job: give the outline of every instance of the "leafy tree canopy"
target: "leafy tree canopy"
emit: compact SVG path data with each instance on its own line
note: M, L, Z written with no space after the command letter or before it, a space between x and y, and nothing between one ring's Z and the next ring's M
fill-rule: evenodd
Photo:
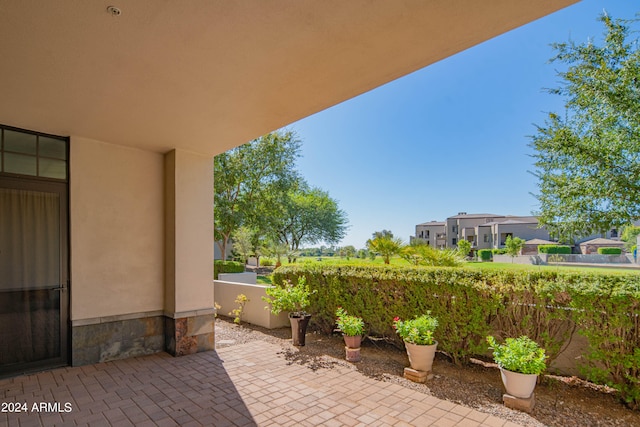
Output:
M267 225L265 221L269 218L280 197L296 184L300 178L295 168L295 161L299 155L301 142L295 133L290 131L279 131L270 133L248 143L214 157L214 216L215 238L224 254L232 233L241 226L249 226L258 234L263 234Z
M551 60L565 65L564 70L557 72L562 84L549 92L566 98L566 114L550 113L545 125L538 127L530 145L535 149L535 174L539 179L539 192L536 196L540 203L540 221L565 242L574 237L602 232L625 225L640 217L640 53L637 39L630 39L632 25L639 21L614 19L605 14L599 18L605 28L603 45L599 46L592 41L579 44L572 42L553 44L556 56Z
M289 192L283 201L282 210L277 216L273 216L272 229L280 242L286 244L292 252L298 250L302 244L312 244L323 242L330 244L336 244L345 236L348 222L346 213L339 208L337 202L330 197L328 193L318 188L310 188L301 180L300 187ZM290 256L289 260L294 261L296 256Z

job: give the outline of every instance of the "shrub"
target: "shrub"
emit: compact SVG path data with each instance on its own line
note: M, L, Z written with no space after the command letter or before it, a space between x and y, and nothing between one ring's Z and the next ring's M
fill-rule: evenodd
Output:
M306 314L305 310L310 304L309 298L312 293L306 283L306 277L298 277L297 285L288 280L281 286L274 286L264 289L269 297L261 297L264 301L271 305L271 312L276 315L283 311L293 312L297 317Z
M240 273L245 271L245 267L243 263L240 262L230 261L214 260L214 279L217 280L219 273Z
M404 321L397 317L394 318L394 328L399 336L405 341L417 345L433 345L435 341L433 336L438 324L437 318L431 316L429 311L428 313L421 316L417 316L413 319Z
M291 265L282 267L273 274L274 283L303 276L313 292L310 296L310 307L314 314L313 327L330 334L335 326L335 308L340 306L351 312L359 312L367 326L369 335L390 340L402 346L401 338L393 330L393 315L409 320L430 310L438 320L439 348L447 353L455 363L465 362L472 356L487 354L488 346L486 337L497 331L508 337L528 336L546 349L547 362L552 360L560 349L567 344L569 334L575 329L587 338L590 350L580 358L585 375L589 380L615 388L631 408L640 408L640 275L609 274L604 272L582 273L539 270L516 271L512 270L486 271L457 268L331 265Z
M273 266L275 265L275 261L273 259L266 257L261 257L260 260L260 266Z
M477 251L479 259L482 261L490 261L492 257L492 250L490 249L481 249Z
M499 248L493 248L495 249L491 249L493 255L503 255L508 253L507 249L505 248L497 249Z
M538 253L555 254L571 254L571 248L570 246L562 245L539 245L538 248Z
M235 300L235 303L238 304L238 308L232 310L228 315L234 316L234 323L240 324L246 303L250 301L247 296L243 294L239 294Z
M539 375L546 369L545 358L545 350L539 347L537 343L526 336L522 336L518 338L507 338L504 344L498 344L493 336L488 336L487 341L493 351L493 356L494 360L500 367L509 371L525 374L532 374Z
M619 255L622 253L622 249L617 247L599 247L598 250L598 254L609 255Z
M338 307L335 314L337 318L336 323L338 328L344 335L349 336L361 336L364 331L364 322L362 318L357 316L349 315L342 307Z

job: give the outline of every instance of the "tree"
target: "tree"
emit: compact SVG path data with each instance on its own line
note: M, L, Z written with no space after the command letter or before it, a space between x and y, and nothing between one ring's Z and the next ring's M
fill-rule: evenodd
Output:
M629 251L633 246L637 244L637 236L640 235L640 226L628 225L624 229L621 235L621 240L625 242L626 247Z
M457 245L457 249L461 256L466 258L469 254L471 250L471 244L472 243L465 239L462 239L458 241Z
M628 40L630 30L628 25L639 21L615 20L605 14L599 18L606 28L603 46L597 46L591 41L579 45L573 42L553 44L557 55L551 60L566 64L566 70L557 73L562 81L560 88L551 89L550 93L566 97L566 113L563 117L551 112L545 125L537 127L537 133L532 138L536 171L539 183L540 222L563 241L570 241L573 237L601 232L627 224L640 217L640 53L637 42Z
M506 239L505 243L505 247L508 255L512 256L512 263L514 257L518 255L524 246L525 240L518 237L513 237L509 235Z
M347 228L347 214L339 208L337 202L329 196L327 192L317 188L309 188L302 180L297 189L289 192L282 206L283 210L278 218L274 218L272 226L278 241L287 245L290 249L289 262L295 262L295 252L299 249L301 244L314 244L320 242L325 242L331 244L337 243L345 236Z
M253 233L251 229L245 226L240 227L232 233L233 243L233 249L242 256L243 262L246 264L248 260L249 256L251 256L253 252L253 244L252 246Z
M214 233L222 254L226 253L226 247L233 232L242 225L248 225L261 235L268 227L268 220L280 204L280 197L296 184L300 178L295 168L295 160L299 155L301 142L293 131L276 131L268 134L241 146L214 157Z
M367 240L367 247L370 252L380 254L383 258L385 264L390 264L390 257L397 254L401 251L403 244L402 240L399 238L394 238L393 233L387 230L384 230L380 232L374 232L371 239Z

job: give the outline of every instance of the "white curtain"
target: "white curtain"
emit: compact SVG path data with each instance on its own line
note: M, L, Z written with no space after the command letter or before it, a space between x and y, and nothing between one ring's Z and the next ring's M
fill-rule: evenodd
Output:
M60 286L60 196L55 193L28 190L0 188L0 368L5 368L9 365L26 363L55 357L60 354L60 292L52 289Z

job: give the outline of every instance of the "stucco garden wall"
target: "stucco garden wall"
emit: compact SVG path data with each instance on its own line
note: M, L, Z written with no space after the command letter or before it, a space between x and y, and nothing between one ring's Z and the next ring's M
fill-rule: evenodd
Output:
M216 311L220 314L226 316L233 316L229 313L239 305L234 302L239 294L243 294L247 296L249 300L245 306L242 321L270 329L289 326L290 324L287 313L280 313L278 316L271 314L270 310L266 309L267 304L261 298L267 294L265 290L267 286L229 281L214 280L214 301L221 307Z

